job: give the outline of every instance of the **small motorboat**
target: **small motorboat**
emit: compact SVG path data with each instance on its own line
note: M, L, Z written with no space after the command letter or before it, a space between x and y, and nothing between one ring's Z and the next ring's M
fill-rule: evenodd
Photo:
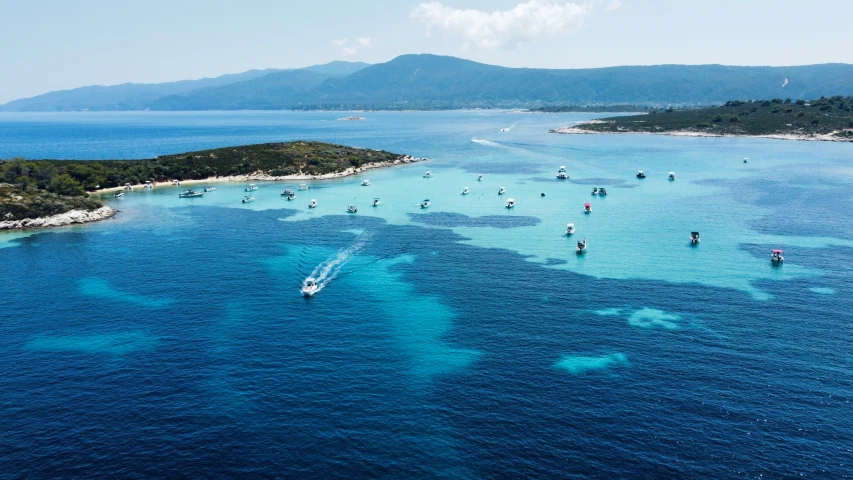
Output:
M254 191L258 189L258 187L254 184L250 184L243 190L246 192Z
M584 213L587 214L591 213L592 209L591 208L591 204L589 203L585 203L584 206Z
M598 195L601 196L607 196L607 194L606 189L602 187L598 189Z
M204 188L204 192L208 192L215 191L216 189L215 187L209 186Z
M144 185L144 188L149 189L153 189L154 186L152 182L150 181L146 181Z
M480 181L482 181L483 177L483 175L478 175L478 176L477 180Z
M506 189L504 187L500 187L499 192L498 190L498 195L502 195L506 193Z
M370 181L366 179L367 180L365 180L361 182L361 186L370 186Z
M638 179L642 179L646 178L646 176L643 170L639 170L636 176Z
M697 245L701 241L700 237L699 232L693 231L695 232L691 232L691 244L693 245Z
M255 200L254 197L247 195L248 196L244 196L242 200L242 203L250 203L254 201Z
M295 195L294 191L290 189L285 189L281 192L281 196L285 196L286 197Z
M297 187L298 190L309 190L310 188L308 185L303 183L304 184L299 184Z
M563 179L561 180L569 179L569 177L566 172L559 172L556 177L558 179Z
M568 223L567 225L565 234L568 236L569 236L575 233L576 229L575 230L575 225L572 223Z
M772 263L776 264L780 264L785 261L783 256L784 250L774 249L773 251L772 249L771 259Z
M312 296L319 290L319 286L314 278L309 277L305 280L301 289L302 295L308 297Z
M122 192L118 192L114 194L114 198L120 198L124 196L124 193Z
M558 171L559 173L563 173L566 172L566 167L564 166L560 166Z
M432 178L433 176L432 172L431 171L427 171L423 176L423 178Z
M372 206L375 207L376 207L380 205L380 199L378 198L374 198Z
M193 190L186 190L178 195L181 198L191 198L200 197L204 195L204 192L197 192Z
M587 242L585 238L581 241L577 242L577 254L580 255L585 253L587 248Z
M509 199L508 200L506 206L507 209L511 209L514 208L515 204L515 200L511 198Z
M422 203L421 201L420 207L423 209L428 208L431 204L430 200L429 199L425 199Z
M748 157L746 157L743 159L743 163L745 164L748 163L749 160Z
M180 185L180 181L176 179L174 179L173 178L172 183L174 186L178 186Z
M356 206L351 204L347 208L347 212L350 213L357 213L357 208Z
M674 181L676 178L675 173L673 172L669 172L668 177L668 178L670 181Z
M311 200L308 206L309 208L313 208L317 207L318 204L316 199L311 199Z
M541 197L545 197L545 193L544 192L540 194Z
M123 188L124 190L131 191L133 190L133 188L130 183L126 183Z
M464 188L461 193L462 195L466 195L470 192L468 187L464 187Z
M591 194L593 195L597 195L598 193L598 188L596 187L594 187Z

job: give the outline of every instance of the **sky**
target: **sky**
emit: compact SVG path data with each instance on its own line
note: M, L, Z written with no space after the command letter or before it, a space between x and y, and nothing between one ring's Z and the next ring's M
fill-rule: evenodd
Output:
M312 0L148 0L144 1L86 0L0 0L0 104L50 91L90 85L113 85L127 82L148 83L200 78L261 68L295 68L341 60L381 63L406 53L429 53L454 56L510 67L568 68L664 64L792 65L838 62L853 63L851 24L853 0L455 0Z

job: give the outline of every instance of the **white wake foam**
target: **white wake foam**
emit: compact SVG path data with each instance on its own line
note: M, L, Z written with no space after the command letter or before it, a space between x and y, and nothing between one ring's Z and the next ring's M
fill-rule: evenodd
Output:
M321 291L328 284L335 279L341 270L357 253L361 251L366 243L373 234L364 233L357 236L353 243L347 247L341 249L315 267L309 276L303 282L303 287L308 278L314 278L318 287L317 292Z

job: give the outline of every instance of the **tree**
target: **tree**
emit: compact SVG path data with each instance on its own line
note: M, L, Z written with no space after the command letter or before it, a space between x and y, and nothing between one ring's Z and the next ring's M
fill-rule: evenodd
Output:
M81 185L68 174L62 174L54 177L50 182L47 189L51 192L59 195L70 196L86 196L87 194Z

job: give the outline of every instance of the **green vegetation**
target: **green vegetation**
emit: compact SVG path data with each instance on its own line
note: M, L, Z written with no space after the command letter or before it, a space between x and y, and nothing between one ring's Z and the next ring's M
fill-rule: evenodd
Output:
M778 99L759 101L728 101L725 105L709 108L678 110L670 108L662 112L653 110L647 115L602 118L602 123L582 124L577 126L583 130L614 133L625 132L663 133L670 132L692 132L725 135L764 135L783 134L809 136L833 134L841 139L853 139L853 132L845 129L853 128L853 97L833 96L810 101L785 99Z
M220 176L258 174L281 176L297 174L318 175L339 172L368 163L393 161L405 157L391 152L355 148L318 142L297 141L285 143L274 143L214 149L165 156L142 160L34 160L16 159L0 162L0 182L4 182L0 194L0 220L31 218L61 213L76 208L94 209L101 206L100 202L88 198L86 191L152 181L203 179Z

